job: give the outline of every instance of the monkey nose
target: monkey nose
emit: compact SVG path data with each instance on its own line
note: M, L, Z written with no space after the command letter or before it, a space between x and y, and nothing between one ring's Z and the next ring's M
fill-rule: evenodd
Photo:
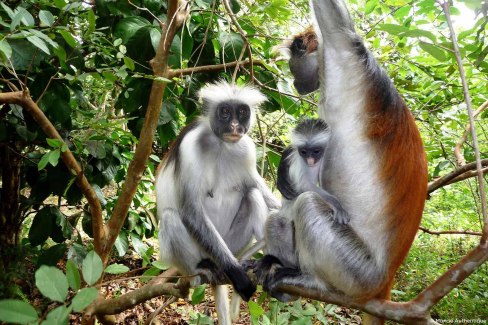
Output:
M315 164L315 159L311 157L309 157L305 160L307 160L307 163L309 167L313 167Z

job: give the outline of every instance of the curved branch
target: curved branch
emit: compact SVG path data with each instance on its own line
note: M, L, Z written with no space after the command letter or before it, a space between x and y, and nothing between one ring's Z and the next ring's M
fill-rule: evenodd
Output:
M469 235L482 236L482 233L478 232L468 231L452 230L442 231L433 231L423 227L419 226L419 230L420 230L426 233L435 235L452 234Z
M99 316L112 315L117 314L153 298L164 295L180 298L184 298L188 296L189 290L189 283L186 281L181 281L177 283L167 283L167 278L176 275L176 269L171 268L142 287L112 299L105 299L102 296L93 303L86 309L83 317L86 319L90 319L95 315Z
M69 170L76 178L76 183L86 198L90 207L92 218L92 222L95 250L100 256L102 251L101 243L105 237L104 227L103 229L102 209L96 193L86 178L80 166L74 157L72 153L68 148L65 152L61 152L61 157L64 163ZM27 90L21 91L5 93L0 93L0 103L7 104L16 104L22 106L25 111L28 112L47 136L47 137L57 139L64 142L63 139L50 121L39 107L33 100Z
M436 281L412 300L408 302L396 302L380 299L371 299L367 301L358 301L337 292L323 292L306 288L286 285L276 288L281 292L287 293L293 295L334 304L341 305L361 310L369 314L382 318L404 323L438 324L431 319L429 309L450 292L454 288L470 275L482 264L488 259L488 245L479 245L468 254L459 262L453 266Z
M122 227L146 166L147 160L151 153L154 134L158 123L163 96L169 71L168 64L169 51L171 43L177 31L181 26L188 15L187 2L183 0L170 0L168 3L168 19L163 27L159 44L155 57L150 62L153 68L153 72L156 77L153 82L145 117L138 143L133 159L129 165L125 182L110 219L106 225L107 239L104 244L104 249L102 257L102 261L106 264L109 254Z
M461 167L448 174L441 177L433 181L428 184L428 194L429 194L442 187L467 178L463 175L468 174L474 176L477 176L477 173L474 175L470 172L477 170L477 162L472 162ZM487 167L488 167L488 159L483 159L480 163L482 167ZM486 168L482 169L484 172L488 171Z

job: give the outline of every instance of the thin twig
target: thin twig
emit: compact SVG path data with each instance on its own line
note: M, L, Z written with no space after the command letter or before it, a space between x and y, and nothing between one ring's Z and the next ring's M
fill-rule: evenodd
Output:
M482 236L482 233L480 232L456 230L436 231L430 230L424 227L420 226L419 225L419 230L420 230L426 233L435 235L452 234L467 235Z
M237 20L237 19L231 8L229 1L230 0L223 0L223 3L226 10L232 22L237 29L242 39L247 50L250 63L251 66L250 71L251 80L254 80L253 63L252 56L252 52L250 44L247 38L246 33L242 28ZM236 70L238 70L240 65L236 65ZM233 73L236 74L236 72Z
M471 132L475 154L478 177L480 197L481 201L481 210L484 222L483 235L481 239L481 245L486 245L488 237L488 222L487 205L484 181L481 163L481 160L477 136L474 117L469 90L458 44L454 28L452 22L449 9L449 2L445 1L437 0L445 14L449 28L452 42L456 59L458 66L463 88L464 96L471 126Z

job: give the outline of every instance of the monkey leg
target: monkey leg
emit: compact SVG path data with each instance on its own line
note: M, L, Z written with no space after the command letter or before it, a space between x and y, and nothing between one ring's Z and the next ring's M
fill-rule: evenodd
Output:
M208 260L199 246L189 233L181 220L181 217L177 211L173 209L165 209L160 214L159 234L160 254L161 260L176 267L182 274L188 275L200 273L204 273L205 280L199 277L195 277L191 282L193 287L207 280L212 281L206 277L211 277L210 272L205 272L201 270L206 268L199 265L206 260Z
M272 293L279 285L293 285L317 290L339 290L352 297L358 297L364 295L372 288L376 288L383 283L386 275L380 264L375 260L369 248L357 235L351 226L338 223L334 221L332 208L316 193L312 192L305 192L298 197L292 209L292 215L295 227L296 247L301 271L286 269L277 271L267 284Z
M224 236L224 240L227 244L232 253L236 254L244 249L251 241L253 235L258 240L263 240L263 231L268 209L263 196L259 190L254 188L247 192L245 196L242 199L241 204L228 233ZM230 316L233 321L238 319L240 312L240 297L234 289L230 307Z
M290 267L298 267L298 259L296 254L295 245L294 226L292 220L286 215L286 211L280 210L280 211L271 213L268 218L265 227L266 254L277 258L283 266Z

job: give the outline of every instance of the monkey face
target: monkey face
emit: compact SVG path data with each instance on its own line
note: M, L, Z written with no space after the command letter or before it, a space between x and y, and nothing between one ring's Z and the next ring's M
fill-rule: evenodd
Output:
M215 111L215 115L211 123L214 133L225 142L233 143L237 142L247 133L250 126L251 116L251 111L248 105L238 101L227 101L219 104L218 105Z
M299 154L305 162L309 167L314 167L321 159L323 155L324 151L323 147L313 146L302 146L298 148L298 150Z

